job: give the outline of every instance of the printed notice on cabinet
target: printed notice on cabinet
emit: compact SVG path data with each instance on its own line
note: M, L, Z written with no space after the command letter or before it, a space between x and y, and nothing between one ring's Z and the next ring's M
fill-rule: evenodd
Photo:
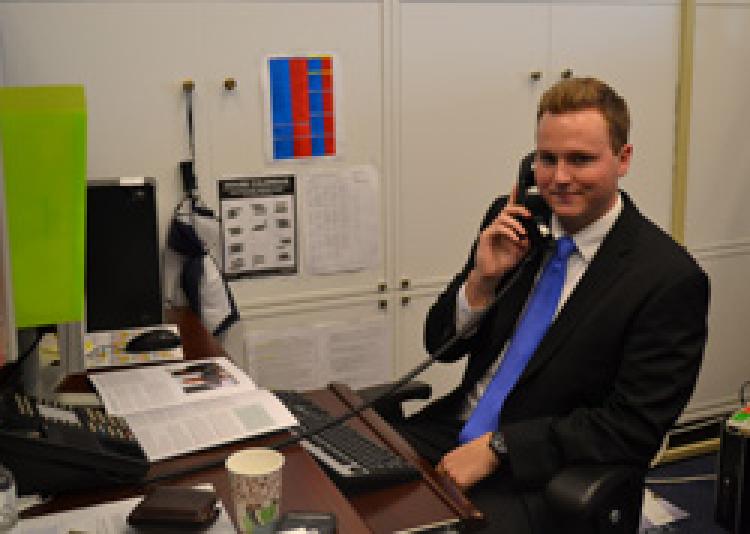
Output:
M331 382L343 382L354 388L363 387L391 380L393 370L390 346L390 333L385 321L379 318L354 323L337 322L314 325L309 327L284 328L276 330L254 331L245 336L245 355L248 372L258 384L271 389L307 390L320 388Z
M291 175L219 179L219 195L222 218L223 252L224 274L230 279L263 275L293 274L297 272L297 234L295 177Z

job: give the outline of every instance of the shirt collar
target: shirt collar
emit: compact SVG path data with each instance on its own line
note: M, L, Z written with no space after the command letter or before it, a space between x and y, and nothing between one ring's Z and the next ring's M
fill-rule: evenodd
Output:
M578 254L583 258L586 263L590 262L593 257L606 236L616 221L623 209L623 203L620 192L618 192L615 203L607 212L598 219L571 236L576 244ZM553 213L551 219L551 230L552 234L556 239L566 234L565 233L556 214Z

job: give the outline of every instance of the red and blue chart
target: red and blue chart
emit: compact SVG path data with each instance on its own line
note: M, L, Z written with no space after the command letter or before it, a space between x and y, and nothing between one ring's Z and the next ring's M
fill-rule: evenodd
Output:
M315 56L273 57L268 59L270 90L270 106L273 159L294 159L324 156L334 156L336 152L336 132L334 106L333 67L333 55L316 55Z

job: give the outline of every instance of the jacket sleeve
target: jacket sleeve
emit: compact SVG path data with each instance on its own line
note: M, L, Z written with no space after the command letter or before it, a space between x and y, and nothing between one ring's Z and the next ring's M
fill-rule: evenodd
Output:
M709 299L709 284L707 276L697 267L688 273L678 274L653 292L632 320L623 342L621 362L610 393L601 404L593 407L581 407L564 416L535 418L501 425L510 455L509 464L515 478L525 486L542 486L565 465L607 463L646 466L658 449L662 438L686 404L693 390L702 359L707 332L707 315Z
M478 236L470 250L468 258L462 270L453 279L429 310L425 324L424 336L426 349L432 355L451 338L456 334L456 304L458 292L473 268L475 259L475 253L478 241ZM457 343L440 358L441 361L449 362L459 359L471 350L473 339L470 337ZM487 210L480 227L479 233L491 223L496 218L507 202L507 197L498 197Z

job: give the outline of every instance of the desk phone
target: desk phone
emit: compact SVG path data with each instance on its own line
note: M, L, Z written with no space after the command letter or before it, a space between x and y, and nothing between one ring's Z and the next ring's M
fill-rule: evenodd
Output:
M20 494L35 493L49 494L64 491L140 481L148 470L148 461L124 419L106 414L103 409L96 407L72 407L54 403L49 403L15 392L2 394L0 405L0 461L14 473Z

